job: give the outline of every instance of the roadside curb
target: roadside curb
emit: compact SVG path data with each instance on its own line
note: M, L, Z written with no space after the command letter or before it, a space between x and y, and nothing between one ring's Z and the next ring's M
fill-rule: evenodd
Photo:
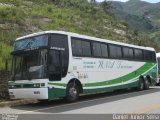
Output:
M0 107L9 107L13 106L22 105L34 103L37 103L37 100L34 100L26 99L24 100L16 100L8 101L4 101L0 102Z

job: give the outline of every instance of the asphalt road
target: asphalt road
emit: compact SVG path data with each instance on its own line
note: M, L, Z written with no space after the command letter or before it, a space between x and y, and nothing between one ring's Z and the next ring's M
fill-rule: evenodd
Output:
M23 117L29 119L28 117L34 116L31 115L38 116L37 120L44 119L49 120L49 116L52 120L53 118L52 114L56 115L57 116L53 119L55 120L63 119L63 116L65 119L69 117L70 120L71 120L70 117L75 115L77 116L75 116L77 120L81 118L82 117L77 117L80 116L91 117L91 119L99 119L100 117L105 118L106 118L105 114L156 114L160 114L160 87L155 87L148 90L140 91L131 90L127 91L122 90L120 91L91 95L85 96L81 96L79 100L77 102L71 103L66 103L62 100L56 100L47 102L43 102L32 104L23 105L14 107L10 107L0 108L0 113L15 114L19 114L20 119L21 118ZM102 114L104 115L99 115Z

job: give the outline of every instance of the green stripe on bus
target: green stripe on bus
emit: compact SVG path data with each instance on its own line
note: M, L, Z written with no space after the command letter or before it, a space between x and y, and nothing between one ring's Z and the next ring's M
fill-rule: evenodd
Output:
M50 99L54 99L62 97L65 97L66 95L66 89L56 88L48 88L48 98Z
M153 67L153 63L147 63L143 65L143 66L136 70L124 76L111 80L101 82L93 83L89 83L85 84L85 87L102 86L105 85L110 85L119 83L124 82L125 82L134 78L138 77L144 73L146 71L152 68Z
M105 92L109 91L107 92L111 91L116 90L129 88L133 88L138 86L138 82L136 81L131 83L125 84L114 86L99 88L85 89L83 91L84 94L91 94Z
M144 75L143 74L157 64L153 63L145 63L145 64L136 70L124 76L111 80L104 81L102 82L88 83L87 83L82 86L87 87L92 87L99 86L110 85L119 83L128 81L129 80L133 79L140 76L140 75ZM66 86L66 84L62 83L48 83L49 85L62 86Z

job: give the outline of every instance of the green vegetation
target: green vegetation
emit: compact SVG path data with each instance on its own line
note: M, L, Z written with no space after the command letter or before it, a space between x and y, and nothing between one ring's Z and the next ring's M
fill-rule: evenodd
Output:
M5 68L5 63L4 65L6 58L7 60L10 56L11 47L10 47L4 43L2 42L0 42L0 56L4 58L1 58L0 61L0 68Z
M160 9L160 5L159 3L155 4L153 4L138 0L131 0L125 3L119 2L112 2L113 8L110 12L113 13L118 20L121 20L127 23L128 27L131 29L137 30L141 33L139 34L143 34L142 36L149 36L147 37L151 40L146 40L146 42L145 43L149 41L152 41L152 44L157 44L157 46L160 46L159 37L160 39L160 33L159 35L160 27L160 15L159 13Z
M114 16L103 10L106 8L107 10L110 6L110 4L107 5L106 2L102 7L97 7L93 4L87 2L87 0L44 0L30 0L1 0L0 3L0 56L1 54L0 61L0 69L4 69L5 65L4 64L6 59L11 58L9 54L12 49L13 43L16 38L25 35L35 32L46 30L60 30L74 32L87 35L113 40L123 41L128 43L139 44L141 39L143 39L140 34L135 37L134 31L128 29L125 23L120 22L115 20ZM147 43L143 45L149 46L156 47L156 45L151 43L152 41L145 39L145 43Z

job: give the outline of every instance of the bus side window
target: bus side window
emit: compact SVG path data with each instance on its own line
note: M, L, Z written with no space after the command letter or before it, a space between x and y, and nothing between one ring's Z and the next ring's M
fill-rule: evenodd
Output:
M101 51L102 53L101 48L101 47L100 43L94 42L93 43L92 47L93 45L93 56L96 57L101 57Z
M141 61L143 60L143 51L139 49L134 49L135 59Z
M152 52L152 61L155 62L156 62L156 53L154 52Z
M132 48L129 48L129 57L130 59L134 59L134 53Z
M112 58L116 58L117 56L116 46L112 45L109 45L110 57Z
M119 46L116 47L117 54L117 58L121 59L122 57L122 48Z
M147 61L152 61L152 52L147 50L144 50L144 59Z
M113 45L109 45L110 57L114 59L121 59L122 57L122 50L120 46Z
M73 56L82 56L82 49L81 40L77 40L76 38L72 38L72 52Z
M91 42L90 42L87 40L79 38L72 37L71 39L72 49L72 55L78 57L90 57L91 55Z
M101 44L101 47L102 57L107 58L108 58L108 46L105 44Z
M91 43L87 41L83 40L85 41L82 41L82 53L84 57L90 57L91 55Z
M123 48L123 57L126 59L133 59L134 57L133 49L132 48L124 47Z

